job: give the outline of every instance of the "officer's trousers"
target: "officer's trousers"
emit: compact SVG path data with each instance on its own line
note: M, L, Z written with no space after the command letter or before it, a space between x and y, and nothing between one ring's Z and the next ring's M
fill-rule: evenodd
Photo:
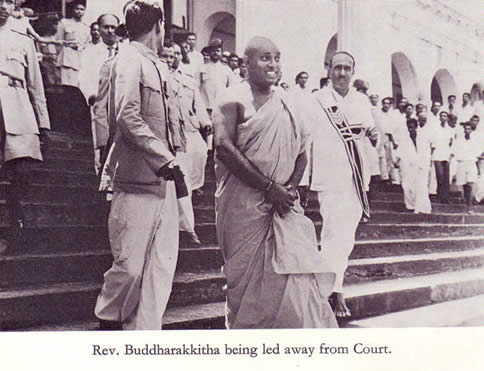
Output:
M163 316L171 291L178 253L178 211L174 183L168 181L165 198L151 194L114 193L109 219L109 238L114 259L113 266L104 274L104 284L96 302L95 314L99 319L123 322L126 330L160 330Z

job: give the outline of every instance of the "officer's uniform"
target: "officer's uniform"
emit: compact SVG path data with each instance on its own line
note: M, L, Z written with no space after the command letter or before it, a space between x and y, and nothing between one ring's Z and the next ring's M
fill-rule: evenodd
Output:
M50 129L50 123L47 111L42 78L34 44L28 36L17 31L17 27L13 27L10 18L5 25L0 28L0 163L8 178L11 182L11 186L7 187L7 202L11 213L11 217L23 219L19 202L25 186L28 182L28 164L34 160L43 160L40 148L39 129Z
M57 64L60 70L60 84L70 86L79 87L79 73L81 65L81 55L89 40L90 36L90 28L86 24L70 19L63 19L59 24L58 31L56 37L59 40L73 43L77 43L77 49L67 45L59 48Z
M177 105L179 109L179 116L181 119L182 138L184 139L184 145L177 154L177 158L185 175L187 186L190 192L203 186L206 161L208 148L200 133L200 129L211 126L210 118L202 101L194 78L178 70L172 74L173 86L177 100ZM180 231L194 232L194 217L190 193L189 196L178 200L179 205L180 225Z

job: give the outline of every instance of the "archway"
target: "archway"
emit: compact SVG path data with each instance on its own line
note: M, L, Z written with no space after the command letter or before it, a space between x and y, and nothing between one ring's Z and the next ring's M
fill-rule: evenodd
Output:
M416 75L415 70L411 62L405 54L401 52L392 53L391 61L392 73L392 95L396 103L402 96L407 97L410 101L415 102L418 100L418 92Z
M332 56L336 53L337 49L337 32L330 40L327 46L324 61L324 66L327 71L329 70L330 60Z
M454 79L447 69L439 69L434 76L431 83L431 101L439 101L443 104L447 104L447 97L450 95L457 95L457 87L456 83Z
M231 13L225 12L218 12L211 15L205 22L204 28L209 36L207 42L214 38L218 38L222 40L224 44L224 49L231 52L235 52L236 25L236 21L235 17Z
M477 101L481 101L484 94L484 80L473 84L473 85L470 92L471 95L471 99L473 103Z

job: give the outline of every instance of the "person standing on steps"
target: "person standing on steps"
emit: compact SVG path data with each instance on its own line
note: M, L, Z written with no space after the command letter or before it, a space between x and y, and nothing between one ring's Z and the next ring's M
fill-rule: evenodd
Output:
M216 221L217 235L224 259L224 271L227 281L227 304L226 323L228 328L317 328L338 326L326 299L333 286L335 274L323 267L321 254L318 250L314 226L304 213L297 199L296 188L300 181L307 163L307 146L311 132L305 119L304 107L290 95L274 86L279 77L281 66L279 49L270 39L255 36L249 43L245 52L249 76L248 84L238 84L228 89L213 112L215 139L217 188L216 193Z
M164 35L164 23L163 12L157 0L130 0L125 7L126 26L131 42L115 60L112 67L110 97L116 117L114 141L104 167L113 168L113 198L108 223L109 237L114 260L112 267L104 274L104 283L96 303L95 314L100 321L100 330L161 330L163 316L170 296L177 261L179 244L177 196L182 198L187 192L182 192L183 174L175 161L175 148L167 104L172 89L165 87L168 83L165 67L158 57L158 49L162 46Z
M50 125L41 73L34 43L28 36L17 31L12 19L11 15L15 7L15 0L0 0L0 162L2 175L9 181L6 187L6 199L11 229L11 235L9 239L10 248L16 243L22 244L25 228L25 218L21 203L28 189L31 178L31 166L42 159L41 144L47 142Z
M331 79L331 85L315 93L317 114L314 119L312 154L311 183L310 189L317 192L320 205L320 212L324 222L321 234L321 243L324 259L330 265L335 267L336 281L332 297L336 317L349 317L351 313L345 302L343 294L343 281L350 254L354 246L356 230L362 217L370 218L368 201L365 186L364 168L360 138L366 132L374 146L379 142L379 136L372 117L370 104L367 97L350 86L355 70L355 58L347 51L338 51L331 57L329 74Z

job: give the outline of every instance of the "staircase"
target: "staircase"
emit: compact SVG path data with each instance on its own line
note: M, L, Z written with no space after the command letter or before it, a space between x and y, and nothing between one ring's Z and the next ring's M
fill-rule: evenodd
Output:
M92 145L86 141L54 132L53 141L45 157L45 162L34 171L34 183L25 200L28 244L0 256L0 329L12 331L69 330L94 330L97 325L93 312L95 301L102 284L104 272L110 267L112 260L107 237L107 209L97 189L97 180L93 172ZM374 193L371 223L359 225L356 243L345 278L345 294L353 316L351 321L341 325L348 327L390 327L403 324L407 327L430 324L442 326L449 325L445 320L425 323L415 310L430 310L436 306L455 305L461 301L481 303L484 292L484 206L476 206L477 214L467 215L462 201L455 193L451 205L433 203L433 215L416 215L403 212L402 194L392 189ZM222 259L217 243L215 229L213 164L208 164L205 193L195 206L196 228L203 244L198 248L189 247L182 240L172 294L164 320L163 329L224 328L224 278L220 271ZM0 239L6 232L5 187L0 183ZM306 214L314 220L319 235L321 225L317 202L312 199Z

